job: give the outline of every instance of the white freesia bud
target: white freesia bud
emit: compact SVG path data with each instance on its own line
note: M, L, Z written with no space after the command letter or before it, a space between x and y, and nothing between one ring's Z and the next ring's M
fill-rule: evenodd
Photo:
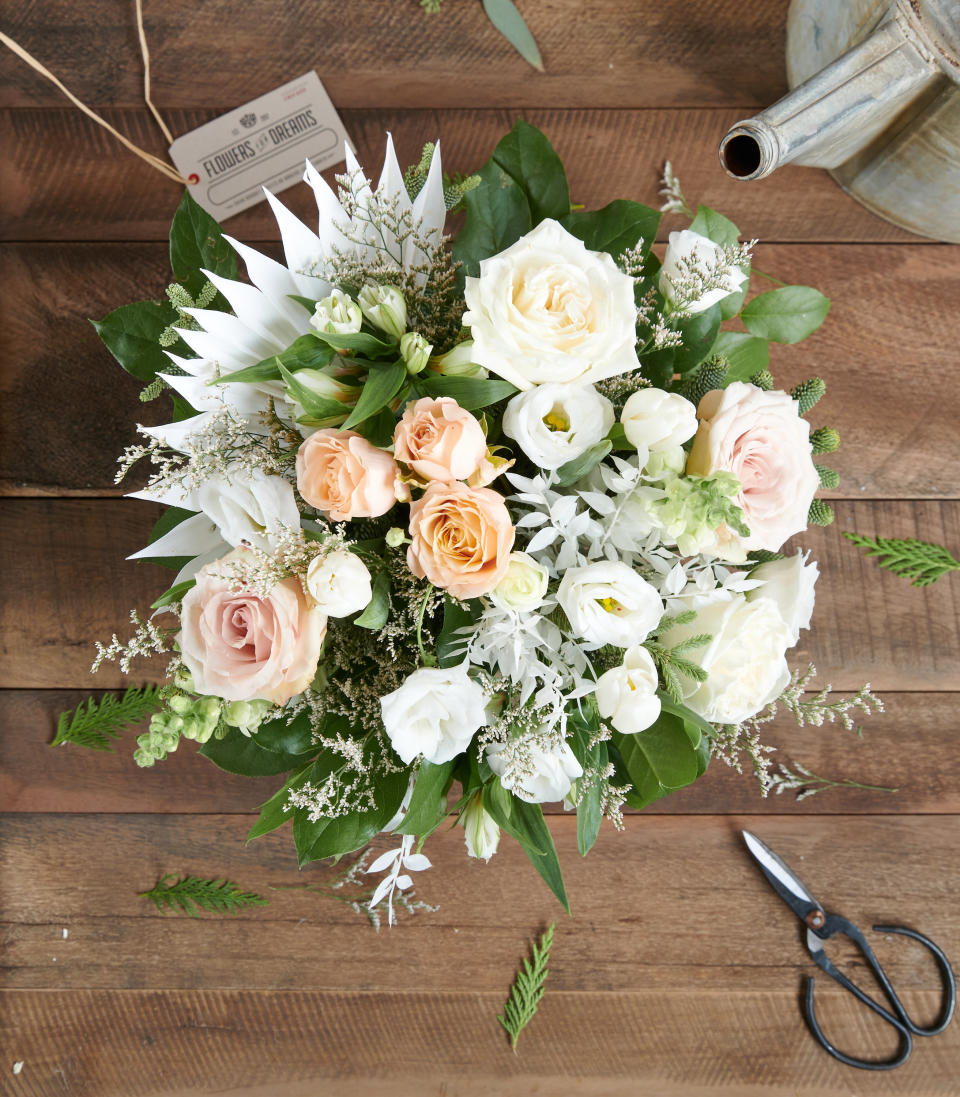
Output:
M798 642L800 628L809 630L815 601L815 586L819 575L817 562L807 563L810 554L799 550L795 556L761 564L750 573L750 579L763 580L763 586L755 588L746 594L748 601L763 597L773 599L790 631L792 645Z
M738 291L747 276L740 268L723 264L721 247L706 237L688 229L670 233L666 251L659 275L659 290L672 305L679 305L688 313L701 313L729 295ZM708 280L714 284L714 288L704 290L694 300L690 300L690 293L697 283Z
M253 700L251 701L232 701L223 705L222 712L224 722L230 726L238 728L247 738L258 729L265 715L273 706L272 702L264 700Z
M397 286L368 283L359 292L358 301L364 316L373 325L398 339L406 332L407 310L406 303L401 290Z
M577 636L598 645L610 644L617 647L626 648L642 642L658 624L664 612L663 602L655 588L626 564L620 561L600 561L583 566L570 568L564 573L557 594L557 599Z
M487 761L491 768L500 778L504 788L526 801L536 803L560 801L571 791L574 780L583 775L583 769L567 742L547 747L542 746L534 740L523 745L524 764L519 770L509 765L514 748L511 742L487 746Z
M438 764L451 760L466 749L475 732L487 722L484 689L468 675L465 663L453 668L421 668L411 673L399 688L381 698L381 709L384 726L394 750L405 763L409 764L419 755L431 763Z
M695 405L678 394L668 393L658 388L643 388L633 393L624 404L620 419L627 439L638 451L645 447L651 451L676 448L692 437L697 431L698 423Z
M258 467L247 469L237 465L229 467L226 473L212 475L203 480L196 491L200 508L216 525L225 541L236 548L244 543L272 554L278 537L287 529L299 529L300 517L292 486L282 477L268 474Z
M622 665L606 672L597 680L596 699L600 715L609 721L617 731L626 734L635 734L648 728L655 723L661 713L661 702L657 695L658 677L656 666L648 650L638 644L626 650Z
M347 293L335 288L329 296L317 302L314 314L310 321L311 325L319 331L328 334L346 334L358 332L361 328L363 315L360 307Z
M427 342L423 335L418 332L408 332L400 338L400 353L409 374L415 375L421 372L428 364L433 346Z
M507 573L490 594L491 600L502 609L521 611L528 611L538 608L542 603L548 587L548 570L525 552L515 551L510 554Z
M542 469L555 469L578 457L607 434L616 420L612 403L591 385L555 384L542 384L515 395L509 402L503 416L502 425L505 434L516 441L523 453Z
M330 617L346 617L365 608L371 600L372 590L370 573L363 561L355 554L345 549L338 549L321 556L315 557L308 567L305 583L306 591L320 609Z
M483 378L488 376L487 371L474 360L474 345L473 340L466 340L459 343L444 355L432 358L430 364L431 370L447 376L477 376Z
M460 816L459 821L465 830L465 843L469 856L487 861L497 852L500 836L500 828L489 813L483 808L481 794L477 793L470 800Z

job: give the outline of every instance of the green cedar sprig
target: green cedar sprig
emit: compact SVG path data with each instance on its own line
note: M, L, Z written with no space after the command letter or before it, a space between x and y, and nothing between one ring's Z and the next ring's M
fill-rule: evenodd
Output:
M709 643L713 637L709 634L697 634L682 641L671 648L667 648L656 641L648 640L644 645L650 653L659 671L666 691L676 703L682 703L684 696L680 680L681 675L699 682L706 681L708 674L702 667L684 657L686 653ZM682 614L675 618L667 619L668 623L687 623L687 614Z
M158 686L129 687L121 698L115 694L106 694L98 700L92 697L83 702L72 712L65 712L60 715L55 736L51 742L51 746L69 743L97 750L112 750L111 740L119 739L122 730L139 723L148 715L161 707Z
M138 894L150 899L162 914L178 909L192 917L197 917L200 909L212 912L235 914L245 907L268 905L269 900L255 893L242 891L237 885L227 879L204 879L190 875L175 879L174 873L165 873L152 889ZM176 880L168 885L167 880Z
M868 558L876 559L877 563L900 577L912 580L911 585L921 587L931 584L949 572L960 570L960 563L941 545L912 539L876 538L865 537L845 530L842 535L859 547L866 549Z
M538 942L531 945L531 959L524 958L522 967L517 973L502 1014L498 1014L497 1019L510 1036L512 1047L515 1053L520 1033L536 1013L543 995L548 971L547 965L554 932L555 924L551 923Z

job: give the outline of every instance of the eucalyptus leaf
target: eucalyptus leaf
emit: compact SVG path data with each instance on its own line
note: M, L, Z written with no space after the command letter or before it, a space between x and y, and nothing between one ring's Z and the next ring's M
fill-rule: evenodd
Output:
M597 211L574 211L561 218L561 224L573 235L582 240L588 249L608 253L615 259L628 250L634 248L642 237L647 251L655 240L661 217L660 212L637 202L617 199Z
M547 218L560 219L570 213L570 196L565 170L561 161L548 138L538 129L520 118L494 149L492 160L510 176L525 194L534 226Z
M175 277L195 299L208 279L202 272L202 268L229 279L238 279L238 267L236 254L226 239L218 222L209 214L186 191L174 216L170 232L170 262Z
M125 371L145 382L151 382L158 372L169 369L170 362L158 341L161 334L168 326L177 322L178 314L169 302L141 301L123 306L109 313L102 321L90 321L101 339Z
M480 185L463 195L463 203L466 214L463 225L452 245L452 257L462 265L459 275L461 288L465 276L478 276L481 261L504 250L532 228L531 212L525 193L504 169L491 159L479 170Z
M569 486L586 475L601 462L613 448L613 444L610 438L604 438L590 446L584 453L556 469L555 482L561 486Z
M492 24L531 66L543 73L543 65L541 56L535 40L527 25L511 0L483 0L485 10Z
M747 382L753 376L769 367L769 341L746 332L720 331L709 353L722 355L729 361L729 367L725 382L742 381Z
M368 375L356 404L350 415L344 424L342 429L349 429L357 424L361 423L387 406L400 391L409 378L404 363L398 360L392 364L372 370Z
M449 396L456 400L460 407L469 411L479 410L514 395L518 390L510 383L504 380L493 378L488 379L471 377L434 375L422 375L416 379L416 388L426 396L437 397Z
M766 292L756 297L745 306L741 314L742 322L753 335L776 342L791 344L803 340L819 327L826 317L830 307L830 300L813 287L790 285Z
M688 229L699 234L722 246L729 246L736 245L739 240L739 229L735 224L723 215L712 209L701 204L698 208L695 216Z

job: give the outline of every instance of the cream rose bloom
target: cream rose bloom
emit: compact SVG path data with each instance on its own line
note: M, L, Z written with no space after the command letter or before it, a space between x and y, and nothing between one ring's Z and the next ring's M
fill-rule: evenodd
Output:
M499 607L503 609L526 612L537 608L542 604L547 591L549 578L547 569L527 553L518 551L510 553L506 573L491 593L490 598Z
M547 383L517 394L508 403L502 419L503 433L517 442L524 454L539 468L553 470L580 456L608 433L615 421L613 404L590 385L554 384Z
M487 441L479 421L450 397L432 398L426 397L408 404L394 431L394 455L396 460L406 465L422 480L466 481L483 467L487 454Z
M184 596L178 640L185 666L191 673L194 689L200 694L217 696L228 701L266 700L281 704L307 687L315 675L326 628L326 615L310 601L295 577L280 581L264 596L248 591L236 591L236 581L228 577L231 565L250 550L237 549L198 571L195 586Z
M428 762L439 764L450 760L465 751L475 732L486 723L486 696L482 687L468 675L465 664L452 668L422 668L413 672L398 689L380 698L384 726L393 748L405 763L409 764L420 754Z
M487 488L471 488L459 482L432 481L420 499L411 504L409 531L412 541L408 548L407 561L412 573L446 590L456 598L470 599L491 592L506 575L515 533L505 502L497 492Z
M479 278L466 278L465 297L468 309L462 321L472 329L474 361L523 390L544 383L592 383L639 367L636 351L636 313L633 280L621 271L607 253L590 251L556 221L548 218L504 251L481 262Z
M661 702L657 695L658 683L657 668L647 648L637 645L626 650L622 665L606 672L598 679L595 694L600 715L609 721L616 730L625 734L636 734L652 726L661 714Z
M710 722L736 724L756 714L781 693L791 679L785 651L791 646L790 630L773 599L761 596L749 601L743 594L718 589L708 595L686 594L671 602L671 613L693 608L698 614L690 624L675 627L660 635L659 642L669 648L697 634L710 634L710 643L685 653L685 657L701 666L708 674L707 681L699 683L683 678L686 705Z
M376 447L356 432L326 428L313 433L300 445L296 459L297 487L304 499L334 521L347 521L355 518L376 517L387 513L397 500L397 465L389 453Z
M338 549L321 556L315 557L308 567L305 579L306 590L317 606L329 617L342 618L362 610L371 602L372 588L370 572L358 555L345 549Z
M545 747L534 741L524 744L523 757L530 769L524 766L522 772L512 765L514 750L511 743L493 744L487 747L486 759L493 772L499 776L504 788L525 801L535 803L555 802L563 799L570 792L574 780L583 775L583 769L567 742Z
M808 510L819 486L819 477L812 456L808 422L799 415L797 402L783 391L764 391L751 384L736 381L725 389L708 392L700 401L698 415L701 421L687 463L687 474L706 476L717 471L728 471L738 478L742 489L736 501L743 511L750 534L746 539L730 531L729 540L743 552L761 549L777 551L789 537L806 529Z
M755 588L746 594L748 602L761 597L771 598L776 604L790 632L792 645L798 642L800 629L809 629L815 602L815 587L819 574L817 562L807 563L810 554L799 550L795 556L764 563L750 571L750 579L763 580L763 586Z
M598 645L610 644L617 647L626 648L642 642L654 629L663 615L664 605L657 590L625 563L618 561L601 561L567 569L558 588L557 599L576 635Z
M659 275L659 288L664 297L673 304L681 303L685 311L695 314L702 312L729 295L736 292L747 279L747 275L739 267L726 265L717 270L717 286L703 293L693 301L686 300L686 293L678 286L687 276L686 266L694 261L700 267L714 271L720 262L721 247L701 234L687 229L670 233L666 251Z

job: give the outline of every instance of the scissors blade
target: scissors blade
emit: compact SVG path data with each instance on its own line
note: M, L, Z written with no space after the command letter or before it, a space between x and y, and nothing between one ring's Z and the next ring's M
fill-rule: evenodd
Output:
M742 835L749 851L758 863L769 883L801 921L806 921L808 916L815 911L822 911L822 907L805 886L781 858L749 831L743 830Z

